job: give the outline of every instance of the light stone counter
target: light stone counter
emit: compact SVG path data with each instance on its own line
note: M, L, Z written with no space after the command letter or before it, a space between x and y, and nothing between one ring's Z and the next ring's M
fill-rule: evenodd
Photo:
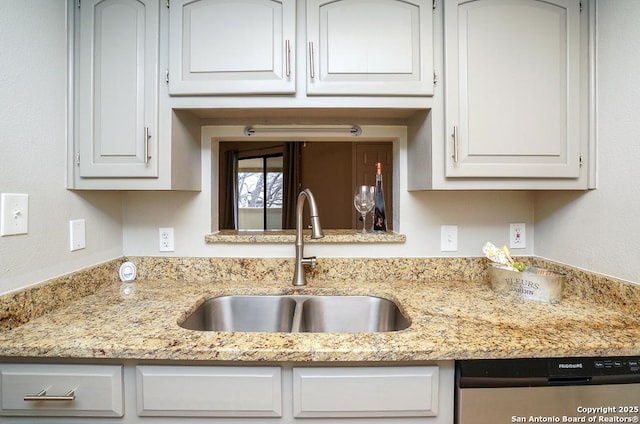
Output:
M355 244L406 243L406 235L393 232L379 233L375 233L369 232L364 234L357 230L345 229L326 229L324 232L324 237L320 239L312 239L310 230L303 230L304 243L339 244ZM224 243L252 243L275 244L294 244L296 236L296 230L251 231L222 230L205 236L205 242L209 244Z
M605 356L640 355L640 286L573 271L564 300L556 305L519 300L494 293L486 281L483 258L322 260L320 268L311 274L309 286L299 291L289 285L293 262L288 259L234 259L128 258L140 267L136 294L125 299L119 294L120 283L110 276L122 260L96 267L63 282L52 282L30 291L0 298L0 321L6 330L0 332L0 357L161 360L306 362L311 361L408 361L492 358L569 356ZM298 294L364 294L384 297L395 301L411 321L409 329L395 332L347 334L295 333L238 333L204 332L182 329L177 323L207 297L231 294ZM26 318L15 304L21 301L32 311L32 296L40 296L42 304L52 288L57 303L51 309ZM63 286L73 285L73 293L93 283L93 294L83 295L62 304ZM366 273L350 273L356 260L367 262ZM532 264L559 268L555 265L532 260Z

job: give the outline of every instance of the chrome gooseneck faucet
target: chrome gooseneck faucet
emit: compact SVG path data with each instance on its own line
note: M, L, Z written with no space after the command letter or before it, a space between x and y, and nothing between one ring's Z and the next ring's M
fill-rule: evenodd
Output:
M296 258L293 282L293 286L304 286L307 284L304 266L307 265L315 267L317 263L315 256L309 257L304 257L303 224L303 210L305 198L309 203L312 233L311 238L316 239L324 237L318 214L318 209L313 194L308 188L298 194L296 206L296 237L295 246Z

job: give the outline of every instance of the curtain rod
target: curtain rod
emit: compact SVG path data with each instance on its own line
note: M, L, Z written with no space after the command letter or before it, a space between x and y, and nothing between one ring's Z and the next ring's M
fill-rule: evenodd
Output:
M244 136L253 136L260 132L270 133L279 132L347 132L354 136L360 136L362 132L361 127L354 125L322 126L306 126L302 125L294 126L285 126L281 127L273 126L266 126L257 125L253 126L248 126L244 128Z

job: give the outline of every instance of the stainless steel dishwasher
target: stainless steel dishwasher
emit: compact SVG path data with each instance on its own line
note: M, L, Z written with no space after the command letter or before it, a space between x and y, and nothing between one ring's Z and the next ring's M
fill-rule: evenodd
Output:
M569 423L573 422L600 423L638 423L640 418L640 356L634 357L523 359L489 360L456 361L456 424L547 423Z

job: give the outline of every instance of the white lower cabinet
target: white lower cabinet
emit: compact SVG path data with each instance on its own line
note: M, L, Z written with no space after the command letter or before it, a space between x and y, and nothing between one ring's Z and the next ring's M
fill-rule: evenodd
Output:
M358 367L336 368L293 368L293 415L300 418L307 417L419 417L436 416L438 411L438 366L420 366L418 367Z
M309 364L291 363L218 365L214 363L198 364L125 361L121 364L92 365L37 363L0 363L0 424L74 424L183 424L369 424L373 422L377 424L452 424L454 412L454 361L402 364L386 363L319 363ZM42 399L30 400L38 396Z
M182 366L137 366L136 378L137 410L140 416L165 416L236 417L278 417L282 415L281 385L281 369L277 367L204 367Z
M374 419L377 424L453 424L453 366L452 362L411 366L364 366L317 365L245 366L202 366L140 365L135 367L136 409L140 422L160 420L172 417L182 422L197 424L204 422L244 424L272 423L285 424L365 424Z
M123 381L122 365L62 365L40 364L0 364L0 416L59 417L120 417L124 415Z

